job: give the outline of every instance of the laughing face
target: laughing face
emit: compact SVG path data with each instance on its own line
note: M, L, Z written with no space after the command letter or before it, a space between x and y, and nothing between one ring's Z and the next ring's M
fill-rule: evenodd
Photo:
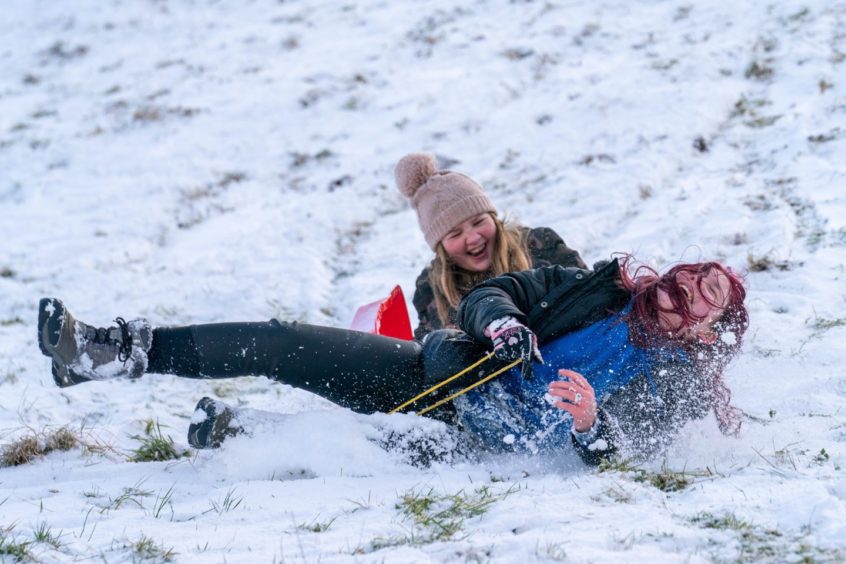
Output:
M672 333L674 337L690 340L697 339L705 343L715 343L717 336L713 328L715 322L720 319L729 304L731 295L731 283L727 275L717 268L707 267L697 271L686 269L668 273L663 279L657 290L657 297L660 310L658 320L661 328Z
M467 219L453 229L440 241L449 258L459 267L470 272L485 272L490 268L496 243L496 232L497 228L493 218L489 213L482 213Z

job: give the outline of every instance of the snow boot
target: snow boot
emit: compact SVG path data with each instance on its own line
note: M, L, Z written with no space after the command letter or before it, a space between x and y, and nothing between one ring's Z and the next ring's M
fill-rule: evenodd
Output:
M191 446L197 449L219 448L224 440L228 437L232 437L244 433L244 429L235 423L235 411L224 403L204 396L196 405L188 431L188 441Z
M42 353L52 359L52 371L54 380L59 387L65 387L92 380L102 380L125 376L137 378L143 375L147 367L147 355L152 343L152 329L146 319L127 321L119 317L115 320L117 326L106 328L96 328L75 319L60 300L53 298L42 298L39 305L38 328L38 341Z

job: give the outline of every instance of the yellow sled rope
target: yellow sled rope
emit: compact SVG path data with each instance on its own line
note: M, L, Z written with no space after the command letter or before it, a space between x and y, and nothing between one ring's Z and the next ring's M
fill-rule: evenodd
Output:
M495 353L491 352L476 362L448 378L429 388L413 398L407 401L390 411L389 413L396 413L420 399L434 392L445 385L462 376L471 370L479 366L493 357ZM516 366L522 362L522 359L518 359L504 367L499 369L467 387L417 412L418 415L423 415L461 395L487 382L506 371Z

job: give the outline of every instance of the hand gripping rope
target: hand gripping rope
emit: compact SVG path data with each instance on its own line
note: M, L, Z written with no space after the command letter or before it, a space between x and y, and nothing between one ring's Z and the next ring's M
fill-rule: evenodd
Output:
M523 359L517 359L506 366L501 368L486 376L478 381L439 401L415 413L418 415L423 415L448 402L489 381L510 369L518 365ZM440 388L458 378L492 358L495 354L491 352L476 362L460 371L452 376L440 382L388 412L390 414L398 412L420 399L434 392Z

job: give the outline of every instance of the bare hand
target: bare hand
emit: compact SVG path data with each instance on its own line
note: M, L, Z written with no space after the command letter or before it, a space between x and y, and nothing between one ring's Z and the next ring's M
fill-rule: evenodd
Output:
M556 401L553 405L558 408L566 411L572 415L574 420L574 429L578 432L590 431L596 420L597 407L594 389L581 374L571 370L562 369L558 371L562 379L554 381L549 385L548 392L551 396L562 399Z

